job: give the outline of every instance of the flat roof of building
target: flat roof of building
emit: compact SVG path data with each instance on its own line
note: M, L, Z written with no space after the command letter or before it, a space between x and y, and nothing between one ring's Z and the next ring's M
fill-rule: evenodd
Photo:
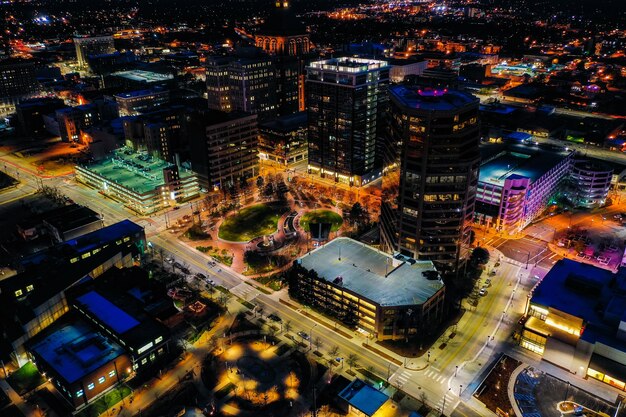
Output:
M359 410L367 416L372 416L378 411L389 398L386 394L374 388L363 381L357 378L350 383L344 390L339 393L339 397L348 402L353 407Z
M153 87L155 88L137 90L133 91L125 92L114 95L116 99L124 99L140 97L148 96L154 94L162 94L167 93L170 91L163 88L157 87Z
M52 215L44 217L43 221L47 223L62 233L68 231L73 230L79 227L96 222L101 220L99 214L87 207L82 206L75 204L71 205L62 207Z
M505 180L511 176L516 175L520 177L529 178L532 183L540 178L569 156L574 151L561 151L539 147L534 145L515 145L485 144L481 146L482 161L486 161L480 166L479 182L502 186Z
M174 165L158 158L155 158L144 153L139 153L126 149L120 149L115 151L106 159L82 167L96 174L110 182L115 183L140 194L148 193L165 184L163 170ZM179 167L179 175L181 179L194 175L192 172Z
M64 324L36 342L31 349L70 384L77 381L124 354L124 349L114 342L104 337L82 320L75 320Z
M306 269L316 271L319 277L329 282L334 283L382 306L401 306L423 304L440 290L444 285L440 278L428 280L429 271L436 271L432 261L399 260L381 251L349 238L339 237L298 259L299 263Z
M324 60L311 62L309 65L310 68L342 72L351 72L349 73L364 72L389 68L387 61L366 58L346 57L338 57Z
M93 315L97 317L107 326L120 335L140 324L140 322L95 291L88 291L76 299L84 309L88 310Z
M110 75L121 77L134 81L149 83L153 83L171 80L171 79L175 78L170 74L162 74L157 72L141 70L130 70L124 71L116 72Z
M404 85L394 85L389 88L390 96L407 108L431 111L450 111L458 109L474 103L479 104L479 99L468 93L456 90L440 89L421 89L417 87L412 87Z

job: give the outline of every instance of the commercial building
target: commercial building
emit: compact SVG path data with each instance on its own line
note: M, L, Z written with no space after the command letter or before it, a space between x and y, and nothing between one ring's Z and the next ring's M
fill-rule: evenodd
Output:
M89 69L88 57L92 55L96 55L111 54L115 52L114 41L113 36L107 35L103 36L95 36L75 37L73 40L75 45L77 62L80 69Z
M259 171L257 115L237 112L228 113L211 110L204 110L196 113L191 119L190 134L194 138L190 141L191 155L191 164L193 171L197 174L202 188L209 190L217 190L227 188L233 185L238 185L243 181L257 176Z
M0 324L0 329L4 336L0 341L0 354L3 360L11 359L21 366L26 360L24 344L63 315L69 310L66 294L66 290L84 279L95 279L113 266L124 267L132 266L138 257L142 257L146 244L145 235L142 227L128 220L125 220L35 253L21 259L18 274L0 281L0 315L5 318Z
M221 57L210 57L205 61L207 94L209 109L227 112L234 111L241 111L258 115L260 120L266 120L277 115L278 111L276 72L273 58L256 49L238 49L234 56Z
M81 182L122 203L129 208L143 215L149 214L172 206L197 196L199 192L198 180L195 174L189 170L176 165L153 157L144 153L135 153L132 149L123 148L114 152L106 159L87 165L76 165L76 179Z
M140 152L146 152L153 157L174 163L178 160L186 160L188 153L187 119L189 111L185 106L179 105L161 107L161 109L139 115L124 118L122 123L123 127L125 144Z
M428 62L424 60L402 59L392 59L389 61L390 67L390 74L389 78L392 83L401 83L409 76L421 76L428 66Z
M308 145L307 142L307 112L300 112L292 115L282 116L259 124L259 156L261 160L268 160L285 166L289 166L298 162L307 160Z
M65 107L63 100L56 98L35 98L21 101L15 108L20 129L23 134L33 137L41 137L46 135L47 133L44 121L44 116L53 113L57 110Z
M115 100L117 103L120 116L131 116L153 111L164 105L168 104L170 100L170 94L169 90L158 87L152 89L138 90L117 94L115 96Z
M400 255L394 257L352 239L340 237L316 249L295 261L289 280L289 294L303 303L334 317L350 326L354 326L379 340L392 340L423 337L435 330L443 316L445 287L437 271L431 261L417 261Z
M507 234L514 235L518 233L546 209L550 201L559 189L561 182L569 172L573 151L566 151L549 147L540 147L533 145L490 144L481 146L482 160L476 198L477 199L475 221L486 227L492 227Z
M544 278L538 283L529 295L524 323L519 340L521 346L542 356L543 360L550 362L581 377L597 379L621 390L626 389L626 276L623 269L618 274L566 258L557 262Z
M421 89L400 85L390 87L390 105L391 125L386 154L388 159L383 180L383 202L381 210L381 244L385 251L397 252L416 259L433 261L441 272L454 272L467 259L471 226L474 210L480 156L479 152L478 99L470 94L458 91Z
M599 162L584 160L574 160L571 165L569 177L572 188L570 196L575 206L590 209L601 207L605 205L612 182L613 176L613 169L610 167Z
M312 45L305 26L291 10L288 1L279 0L270 14L261 26L255 35L255 45L274 57L277 81L277 90L276 95L279 115L283 116L305 110L305 99L304 88L305 82L304 71L305 61L311 57Z
M51 331L46 331L30 344L29 351L39 370L46 373L57 390L75 409L86 405L92 400L115 386L128 375L127 371L131 366L131 362L123 347L101 334L84 320L67 320L63 318L59 324L52 326Z
M389 397L378 389L369 385L357 377L345 388L338 394L338 396L344 409L349 416L368 417L381 417L392 414L396 406L392 404Z
M41 87L36 77L36 73L38 65L35 60L9 58L0 61L0 115L6 115L13 112L16 106L22 99L32 97L41 92Z
M388 100L387 91L389 80L389 66L385 61L369 59L344 57L312 62L307 68L306 90L307 98L309 156L308 173L353 186L362 186L382 176L382 156L379 151L380 140L384 130L383 118L387 107Z
M62 207L47 214L42 219L43 226L47 229L47 233L55 243L59 243L73 239L99 229L103 227L103 221L100 215L89 208L75 204Z
M74 107L66 107L55 112L55 116L58 123L61 140L65 142L80 142L81 129L87 129L98 123L100 120L100 115L97 106L94 104L86 104Z
M165 87L173 87L175 84L175 79L173 75L169 73L164 73L152 71L140 70L128 70L115 72L105 77L104 82L106 88L118 87L130 90L141 90L153 88L158 86Z

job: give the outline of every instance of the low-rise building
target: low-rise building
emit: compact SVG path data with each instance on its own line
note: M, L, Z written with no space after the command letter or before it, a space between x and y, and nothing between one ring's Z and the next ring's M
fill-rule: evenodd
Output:
M556 193L561 182L569 172L573 151L566 151L527 145L491 144L481 146L482 159L476 196L475 220L486 227L493 227L500 231L513 235L518 233L546 209L551 199Z
M120 222L67 241L20 259L19 263L18 274L0 281L0 317L5 318L0 323L0 332L3 336L0 340L0 359L11 359L21 366L26 360L24 344L69 311L66 290L84 279L95 279L113 266L122 267L132 266L138 257L142 256L146 247L145 233L142 227L128 220Z
M292 297L341 321L350 326L354 326L380 340L390 340L423 337L435 330L443 318L445 286L431 261L418 261L399 255L395 257L351 239L339 237L296 260L290 273L289 292Z
M395 407L388 396L379 390L369 385L362 380L358 378L354 380L338 394L341 404L349 416L366 417L382 417L388 415Z
M138 90L116 94L115 99L118 105L120 116L131 116L140 114L157 109L157 108L170 102L170 94L169 90L160 87L156 87L151 89Z
M57 390L74 408L80 408L115 386L126 377L131 366L131 361L122 346L104 336L83 319L64 319L40 335L30 343L29 351L39 370L46 373Z
M593 378L622 390L626 390L626 273L622 271L618 274L590 265L566 259L557 262L544 278L535 286L529 295L524 323L519 340L522 347L541 355L543 359L584 378Z
M112 153L109 158L87 165L76 166L76 176L77 180L121 202L138 213L149 214L190 199L198 195L199 191L198 179L192 171L153 157L144 153L136 153L128 149L121 149Z

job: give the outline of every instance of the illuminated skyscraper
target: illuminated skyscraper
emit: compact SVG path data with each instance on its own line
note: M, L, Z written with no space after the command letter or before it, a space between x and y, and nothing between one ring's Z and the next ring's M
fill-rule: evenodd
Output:
M388 154L397 159L388 163L383 181L383 203L381 213L381 244L385 250L404 254L419 260L432 260L441 272L455 272L467 257L474 210L479 168L479 143L478 114L479 100L473 96L464 92L443 90L420 90L402 85L390 87L390 137Z
M369 59L344 57L314 62L307 67L307 100L309 153L309 173L350 185L361 186L379 177L382 172L381 154L377 152L382 131L383 120L388 100L387 91L389 79L389 67L385 61Z

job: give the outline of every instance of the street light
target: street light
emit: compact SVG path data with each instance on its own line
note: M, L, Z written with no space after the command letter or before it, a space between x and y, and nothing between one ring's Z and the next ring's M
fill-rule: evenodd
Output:
M458 370L458 366L455 366L455 370L454 377L457 377Z
M459 397L461 397L462 388L463 386L461 383L459 386Z

